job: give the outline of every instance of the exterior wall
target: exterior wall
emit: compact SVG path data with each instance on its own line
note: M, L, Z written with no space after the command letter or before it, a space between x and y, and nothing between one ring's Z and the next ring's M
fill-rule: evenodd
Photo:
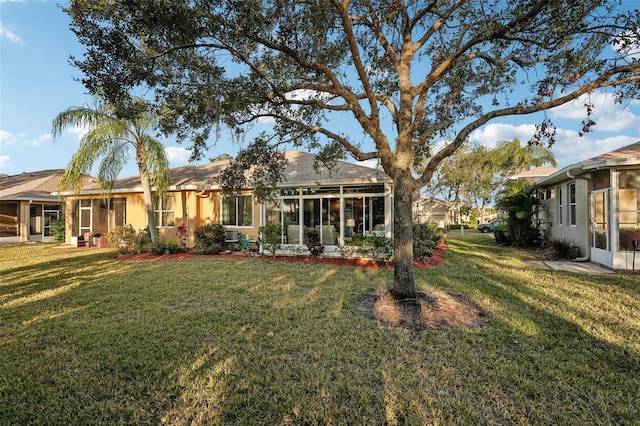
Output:
M593 260L593 232L590 222L593 207L591 203L591 186L592 174L587 174L573 180L565 180L553 186L556 196L543 201L538 217L541 229L545 232L546 238L556 240L563 239L574 243L580 248L582 256L601 263L614 269L628 270L640 268L640 256L636 253L638 260L634 260L634 250L629 240L633 239L640 240L640 169L620 167L612 169L609 191L607 222L608 229L609 255L603 255L607 251L599 250L599 260ZM571 225L569 221L569 186L573 181L576 185L576 225ZM563 214L563 223L559 225L557 191L558 186L562 188ZM626 180L631 182L621 183L621 173L627 173ZM632 173L637 173L639 177L634 177Z
M182 191L171 191L166 194L173 195L173 220L171 226L160 226L158 230L159 238L163 241L173 240L178 241L183 240L188 247L193 247L194 241L195 229L206 224L221 222L221 197L219 192L210 191L204 194L199 191L186 190ZM143 194L139 193L132 193L124 194L120 193L109 196L115 198L124 198L126 203L126 225L138 230L148 227L148 223ZM66 242L71 243L73 237L79 234L78 204L79 200L103 200L102 196L97 194L67 197L66 202L67 211L72 212L66 224ZM253 239L257 239L260 222L260 206L254 199L253 208L252 226L248 227L240 226L226 226L230 230L235 230L248 235ZM114 222L112 217L99 219L101 223L97 223L95 217L92 225L92 232L104 232L113 228L113 224L104 222ZM180 235L181 228L185 232L184 236Z
M447 215L447 211L444 205L438 203L432 202L424 202L417 205L416 212L416 221L420 223L426 223L430 222L437 223L440 228L445 228L445 219Z
M589 188L587 179L575 179L564 181L554 186L555 193L555 197L545 200L542 207L543 214L539 216L539 222L546 238L552 240L565 240L576 244L580 249L582 256L585 256L589 251L591 243L589 221ZM570 221L569 185L574 182L576 186L576 224L571 226ZM558 197L557 187L562 187L562 224L559 224Z

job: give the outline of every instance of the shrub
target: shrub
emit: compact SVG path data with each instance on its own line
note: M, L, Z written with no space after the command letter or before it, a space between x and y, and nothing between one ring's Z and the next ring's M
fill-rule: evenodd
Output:
M393 253L393 241L389 238L382 236L373 235L365 237L364 241L363 250L366 250L368 255L372 258L383 258L388 259Z
M280 248L281 244L281 228L280 224L268 224L259 228L259 244L262 246L263 250L275 256L276 251Z
M53 237L54 242L59 243L65 243L65 218L64 214L60 214L58 218L53 220L50 227L51 233Z
M129 226L120 226L116 227L110 231L105 234L105 238L110 245L114 247L118 248L119 252L124 253L134 252L134 243L136 235L136 232L130 224Z
M134 251L139 254L145 251L151 243L151 239L150 232L148 227L143 229L136 232L133 238L134 247Z
M537 199L533 196L531 187L525 187L512 194L499 199L496 206L508 213L507 225L508 239L512 245L526 247L535 245L538 241L539 232L533 223L533 214L534 208L538 203ZM501 243L502 236L496 231L494 234L497 243Z
M310 254L313 258L321 255L324 251L325 245L320 241L319 232L315 230L311 230L306 233L306 244Z
M437 244L443 233L443 230L435 223L416 223L413 227L413 250L415 259L422 259L426 257L430 257L433 253L433 249Z
M221 224L207 224L196 229L194 233L194 247L191 253L198 254L216 254L220 252L225 244L226 236L226 227Z
M218 244L212 244L208 246L201 246L195 245L191 252L192 253L198 255L206 255L217 254L221 252L222 250L222 246Z
M499 227L501 228L496 228L494 231L494 235L496 244L503 245L510 245L514 243L509 235L507 227Z
M393 243L390 238L373 235L369 236L358 235L353 236L351 244L342 248L343 254L346 257L351 257L355 253L372 258L382 258L389 259L393 254Z
M226 227L221 224L206 224L201 227L197 228L194 233L195 244L200 243L204 245L218 244L222 247L225 243L226 237Z
M542 243L539 255L541 260L552 260L563 259L572 260L581 256L580 249L574 242L564 239L557 240L544 240Z
M117 247L120 253L143 253L151 243L151 240L148 228L137 231L130 225L127 226L119 226L106 233L104 237L109 244L113 247Z
M171 240L166 242L162 241L158 241L149 245L149 251L153 254L157 255L166 254L172 254L181 253L185 251L185 249L180 242Z

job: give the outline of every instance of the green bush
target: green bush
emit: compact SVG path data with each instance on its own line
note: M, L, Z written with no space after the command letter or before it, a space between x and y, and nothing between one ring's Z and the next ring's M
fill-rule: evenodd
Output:
M259 244L262 246L263 250L275 256L276 251L280 248L281 244L281 228L280 224L268 224L259 228Z
M158 241L149 245L149 249L150 253L157 255L168 254L172 254L181 253L185 251L185 249L180 242L171 240L169 241Z
M122 253L141 253L146 250L151 242L151 240L148 228L137 231L130 225L128 226L119 226L106 233L104 237L109 244L113 247L116 247Z
M197 228L194 233L194 238L196 246L199 243L204 246L215 244L219 244L220 246L224 246L226 238L226 227L221 224L206 224L201 227Z
M422 259L426 257L430 257L433 253L433 249L435 248L443 233L443 230L435 223L416 223L413 227L413 250L415 259Z
M317 257L321 255L324 251L325 245L320 241L319 232L315 230L311 230L306 233L306 244L310 254L313 257Z
M580 248L573 242L565 239L559 239L557 240L547 240L543 241L540 249L539 256L541 260L553 260L562 259L573 260L581 256Z
M500 227L495 229L493 233L494 233L495 240L496 244L501 245L511 245L513 242L508 232L508 228L506 226L502 226Z
M191 252L192 254L201 255L206 255L217 254L221 252L222 250L222 246L218 244L210 244L212 245L204 246L197 246L199 245L194 246L194 247Z
M373 235L365 236L357 234L353 236L351 244L342 248L344 256L349 257L355 253L375 259L376 258L380 258L389 259L393 254L393 242L390 238Z
M216 254L220 252L225 245L226 235L226 227L221 224L207 224L196 229L194 233L194 248L192 249L192 253L197 254Z
M382 258L386 259L390 257L393 253L393 241L389 238L382 236L373 235L365 237L363 248L367 250L370 257L374 259L378 258Z
M65 218L64 214L60 214L58 218L53 220L50 227L51 233L53 237L54 242L59 243L65 243Z
M535 245L538 241L539 232L534 225L533 216L534 207L538 204L537 199L533 196L531 187L525 187L513 193L498 200L497 207L507 212L507 225L505 229L500 228L493 233L496 238L496 243L503 244L508 242L514 246L526 247ZM505 232L507 239L503 237L499 231Z

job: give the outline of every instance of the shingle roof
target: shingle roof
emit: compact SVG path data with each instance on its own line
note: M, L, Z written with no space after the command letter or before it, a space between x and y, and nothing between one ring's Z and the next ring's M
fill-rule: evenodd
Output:
M321 167L317 173L313 167L315 155L293 150L284 151L288 163L284 172L284 180L280 186L287 186L305 184L326 183L330 182L334 184L345 181L362 182L370 183L374 180L383 179L387 177L382 170L342 161L338 161L335 168L331 172L325 167ZM171 169L171 186L177 189L186 188L192 189L219 188L219 178L221 173L229 165L229 160L224 160L201 165L189 165ZM113 187L113 191L140 190L141 186L139 176L132 176L116 180ZM83 187L84 191L98 191L98 186L95 181L90 181Z
M380 169L368 167L343 161L338 161L335 168L330 172L324 166L316 172L313 167L315 155L299 151L290 150L284 152L289 163L285 169L285 177L286 181L281 185L315 182L358 180L384 179L387 175Z
M57 200L57 196L51 194L57 190L58 184L64 172L62 169L54 169L20 174L16 175L0 177L0 199L9 200L49 200L53 201Z
M519 180L517 179L533 180L551 175L559 170L558 168L545 166L540 166L542 167L537 167L520 173L509 177L510 180Z
M566 167L552 174L537 181L535 185L550 185L561 181L567 178L568 174L573 175L590 172L588 171L602 167L635 166L640 164L640 141L611 151Z
M640 141L627 146L626 146L586 160L580 163L586 168L597 163L607 162L632 161L640 162Z

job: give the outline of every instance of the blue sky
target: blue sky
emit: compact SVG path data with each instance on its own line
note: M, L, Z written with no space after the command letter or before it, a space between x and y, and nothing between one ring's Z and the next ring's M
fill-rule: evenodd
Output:
M52 119L67 107L91 104L92 99L77 78L81 78L81 73L69 64L69 55L81 56L83 49L68 27L69 19L58 7L59 1L33 0L0 0L0 173L11 175L38 170L64 168L77 148L81 134L71 129L54 142L50 135ZM614 104L611 96L595 94L590 98L596 109L594 132L578 137L580 122L584 119L583 100L552 110L549 114L558 127L557 141L552 150L561 167L629 144L640 140L640 100L631 101L623 108ZM515 119L494 121L473 133L470 138L490 147L498 140L511 140L515 137L527 142L541 117L534 115ZM170 140L164 140L172 167L187 164L190 153L186 148ZM237 148L233 143L221 139L207 155L212 156L222 153L235 153ZM135 165L132 160L121 176L136 175ZM631 6L634 0L625 0Z

